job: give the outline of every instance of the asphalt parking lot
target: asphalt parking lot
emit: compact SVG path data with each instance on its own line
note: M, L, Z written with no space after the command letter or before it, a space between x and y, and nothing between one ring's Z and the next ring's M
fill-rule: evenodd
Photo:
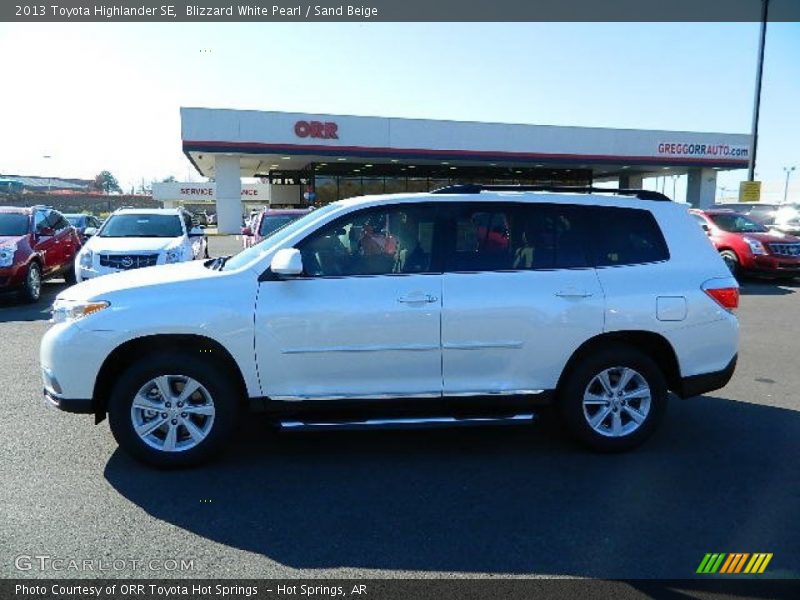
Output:
M62 413L43 406L37 345L48 324L48 304L64 283L47 282L42 303L25 307L0 298L0 338L3 350L0 373L0 465L0 577L122 576L127 577L407 577L504 575L622 578L690 578L706 552L774 552L768 574L779 577L800 577L800 452L800 283L744 282L740 312L742 339L739 367L730 385L716 393L689 400L673 399L660 431L640 450L622 455L593 455L574 447L547 415L536 425L485 429L373 432L275 433L261 419L250 419L241 427L233 448L219 461L198 469L163 473L140 465L118 451L106 423L94 427L92 417ZM35 554L67 559L116 560L192 560L192 571L115 570L99 573L15 568L16 557ZM237 239L211 238L211 255L227 254L241 246Z

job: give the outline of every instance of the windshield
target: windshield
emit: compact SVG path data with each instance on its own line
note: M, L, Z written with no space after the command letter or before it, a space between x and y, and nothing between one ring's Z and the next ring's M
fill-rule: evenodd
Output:
M0 236L20 236L25 235L28 231L28 225L29 219L27 214L19 213L0 213Z
M177 215L139 214L119 214L110 216L100 233L100 237L114 238L125 237L142 237L171 238L183 235L180 219Z
M340 204L336 202L315 210L289 223L254 245L230 258L223 266L222 270L234 270L257 260L263 256L274 246L303 228L328 214L341 208Z
M710 219L721 229L728 232L737 233L757 233L768 232L768 229L762 225L740 214L734 213L718 213L714 214L709 214Z
M274 233L282 227L302 216L298 214L294 215L291 214L287 215L278 215L266 216L262 219L258 234L262 237L266 237Z

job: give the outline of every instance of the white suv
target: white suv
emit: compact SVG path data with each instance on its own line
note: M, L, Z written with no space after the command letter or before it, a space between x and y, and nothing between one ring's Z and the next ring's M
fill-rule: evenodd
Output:
M736 363L738 285L685 208L654 192L599 193L552 193L494 186L456 186L437 193L364 197L336 202L315 210L236 256L131 272L124 277L98 278L64 290L53 304L53 326L42 339L41 358L45 396L64 411L94 413L98 423L108 414L114 437L125 450L152 465L171 466L200 462L221 448L243 409L267 411L284 426L518 420L543 403L554 402L572 434L593 449L613 451L634 447L651 434L664 412L668 389L685 398L722 387L730 380Z
M188 261L205 256L207 241L201 228L193 226L190 214L182 209L129 209L118 209L109 216L99 230L88 228L85 232L91 236L75 258L75 271L79 282L102 275L150 266Z

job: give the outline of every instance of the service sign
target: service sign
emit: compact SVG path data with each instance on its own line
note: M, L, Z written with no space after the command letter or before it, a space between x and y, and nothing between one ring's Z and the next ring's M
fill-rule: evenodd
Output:
M739 202L759 202L761 190L761 181L741 181L739 189Z
M188 201L216 201L216 186L215 182L202 183L170 182L168 183L154 183L152 187L154 200L163 201L175 200ZM242 184L241 196L243 201L261 202L268 203L270 197L268 184L258 183Z

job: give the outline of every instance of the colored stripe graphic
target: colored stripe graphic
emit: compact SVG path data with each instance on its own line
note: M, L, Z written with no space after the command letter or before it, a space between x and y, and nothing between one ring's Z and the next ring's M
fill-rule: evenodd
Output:
M764 573L767 566L773 557L773 553L706 553L696 570L696 573L707 574L738 574L742 573L747 574L759 574Z
M705 555L704 559L701 562L696 572L699 573L711 574L716 573L726 556L726 553L710 553Z
M746 560L749 556L748 552L744 554L740 553L728 554L728 558L720 570L720 573L724 573L731 574L740 572Z
M771 559L773 555L772 553L754 553L751 559L745 568L743 573L763 573Z

